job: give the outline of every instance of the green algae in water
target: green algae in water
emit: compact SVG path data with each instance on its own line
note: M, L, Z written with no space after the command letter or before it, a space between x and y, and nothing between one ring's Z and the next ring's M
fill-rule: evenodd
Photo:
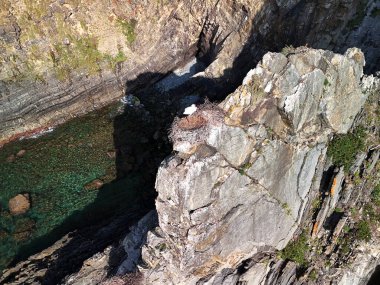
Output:
M107 151L113 148L113 120L108 115L113 107L108 107L102 110L71 121L57 128L54 132L35 139L27 139L9 144L0 150L0 201L1 205L0 222L0 270L9 265L16 255L27 255L45 247L50 244L35 244L36 240L40 240L55 231L56 235L44 241L52 244L61 235L82 223L111 214L120 203L121 196L127 197L132 201L135 195L133 188L137 183L138 177L132 177L125 181L111 183L113 187L108 187L107 194L99 197L99 193L103 190L87 190L82 186L96 179L102 179L106 184L115 178L115 161L107 155ZM30 193L32 207L25 215L11 216L8 211L8 199L20 193ZM15 154L22 149L27 151L24 156L16 158L15 162L7 162L9 155ZM102 214L90 212L97 208L101 207ZM79 215L85 209L90 210L83 214ZM91 204L93 209L88 209ZM28 244L34 245L28 248ZM23 246L23 252L19 251Z

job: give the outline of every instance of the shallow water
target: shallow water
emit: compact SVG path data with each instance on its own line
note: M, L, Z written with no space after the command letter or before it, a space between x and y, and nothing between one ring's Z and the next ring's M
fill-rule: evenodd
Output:
M99 178L106 186L116 178L116 168L114 152L113 129L114 119L112 115L115 111L116 106L111 106L101 110L73 120L40 137L20 140L4 146L0 151L0 269L7 267L15 259L24 258L31 254L43 249L69 231L92 222L99 220L114 213L123 206L120 202L124 198L131 200L131 186L134 182L118 182L116 187L108 187L105 196L104 187L97 189L86 184ZM25 214L13 216L8 211L8 199L20 193L28 193L31 198L31 209ZM21 150L25 150L25 154L21 158L15 155Z

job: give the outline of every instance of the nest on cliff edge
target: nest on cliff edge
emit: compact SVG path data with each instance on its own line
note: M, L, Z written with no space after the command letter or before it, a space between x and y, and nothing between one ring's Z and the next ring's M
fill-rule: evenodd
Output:
M207 139L208 135L210 129L214 127L219 126L224 123L224 112L217 104L208 102L198 107L197 111L190 115L182 118L176 117L174 120L170 130L169 137L173 143L181 141L187 141L193 143L199 143L203 142Z

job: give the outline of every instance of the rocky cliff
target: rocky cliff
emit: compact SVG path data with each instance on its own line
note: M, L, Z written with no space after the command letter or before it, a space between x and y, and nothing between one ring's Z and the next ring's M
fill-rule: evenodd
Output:
M25 0L13 1L5 0L0 5L0 65L0 142L4 143L20 134L59 123L79 114L98 108L135 89L157 80L169 72L196 57L207 67L199 77L219 82L211 87L213 93L222 97L235 89L243 76L267 50L279 50L287 44L299 45L304 44L344 52L347 47L360 46L369 60L369 70L375 70L379 59L379 40L378 31L379 3L375 1L319 1L264 1L260 0L184 1L102 1L47 0L33 1ZM204 87L198 80L194 88Z
M364 63L364 56L358 49L350 49L342 56L328 51L300 48L285 54L267 53L257 67L248 73L242 85L218 106L203 106L195 113L174 123L172 131L173 148L178 153L164 161L158 172L156 186L158 193L156 204L161 229L148 235L148 242L143 251L143 259L152 269L147 272L147 284L229 284L231 271L243 266L246 261L258 254L283 249L300 226L312 202L318 195L326 157L327 144L333 135L347 133L365 102L366 95L362 93L360 86ZM332 190L328 199L335 205L339 196ZM337 183L341 183L343 174L336 174Z
M199 106L195 113L175 120L171 130L174 154L163 161L157 175L156 186L158 194L156 202L159 226L155 228L157 216L152 211L131 228L123 240L84 262L80 270L61 281L65 284L334 284L366 284L377 267L380 255L378 227L380 222L379 149L379 119L380 80L374 76L363 77L364 55L358 48L351 48L343 55L327 51L301 47L296 49L289 48L280 53L266 53L255 69L249 71L240 87L219 104L209 103ZM45 274L49 262L53 262L60 247L60 241L55 246L5 272L0 282L7 284L19 284L48 283ZM109 279L110 272L119 276Z

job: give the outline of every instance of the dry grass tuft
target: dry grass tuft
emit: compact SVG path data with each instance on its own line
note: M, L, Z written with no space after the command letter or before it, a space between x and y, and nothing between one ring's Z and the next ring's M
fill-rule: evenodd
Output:
M206 125L207 123L207 122L202 116L198 114L195 114L190 116L182 118L177 122L179 128L183 130L192 130L200 128Z

